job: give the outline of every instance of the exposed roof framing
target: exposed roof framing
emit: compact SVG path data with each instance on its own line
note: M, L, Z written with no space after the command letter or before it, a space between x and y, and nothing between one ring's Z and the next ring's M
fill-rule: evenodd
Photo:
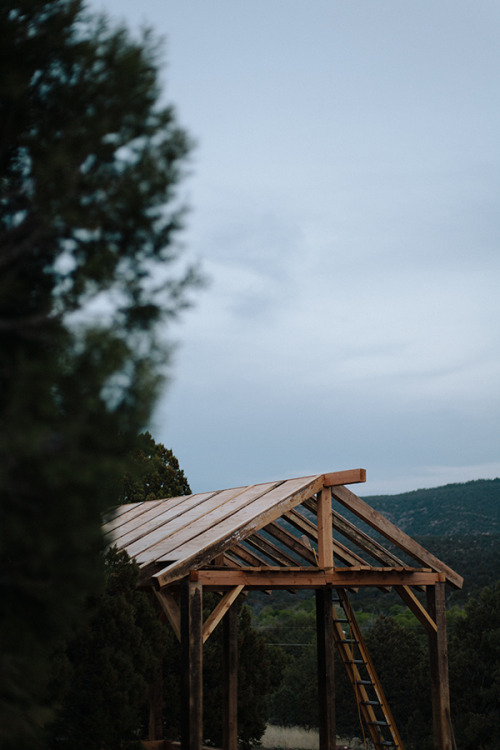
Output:
M105 527L108 539L136 559L143 572L143 581L161 589L195 573L205 584L221 590L233 586L268 589L273 587L294 588L324 586L422 586L444 580L457 589L464 583L459 575L372 508L344 485L365 481L365 470L356 469L146 502L120 506ZM407 564L378 540L379 534L418 565ZM369 533L344 516L346 509L371 529Z

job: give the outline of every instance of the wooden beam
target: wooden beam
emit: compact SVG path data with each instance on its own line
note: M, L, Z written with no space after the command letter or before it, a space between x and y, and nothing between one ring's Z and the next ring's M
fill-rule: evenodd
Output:
M238 613L236 603L232 603L226 615L223 625L224 630L223 635L223 741L222 746L224 750L238 750L238 724L237 720L238 686L237 674L238 670Z
M258 533L246 538L246 543L253 547L266 556L275 564L281 564L285 566L293 566L297 564L297 560L290 556L260 534Z
M328 588L316 590L317 657L318 683L319 750L335 750L336 746L335 719L334 655L334 626L332 612L332 591Z
M437 626L435 622L413 592L408 586L395 586L395 589L405 603L421 623L428 633L433 634L437 633Z
M149 712L148 733L148 739L151 741L163 739L163 666L160 664L156 677L150 688Z
M240 544L233 546L229 552L241 560L248 565L253 566L260 566L268 564L265 559L257 555L252 551Z
M176 600L170 592L166 590L160 591L154 590L155 595L161 606L173 630L175 635L180 642L181 639L181 616L179 607Z
M244 584L240 584L230 591L224 594L224 595L208 617L203 626L203 644L207 640L224 616L238 596L244 588Z
M332 511L333 521L333 528L341 532L350 541L354 543L371 556L378 562L388 566L396 565L397 566L404 565L403 561L391 552L382 545L342 516L336 511Z
M181 587L181 653L182 667L181 734L181 750L202 750L203 726L202 710L203 706L202 643L202 586L199 582L188 580Z
M359 469L347 470L328 473L324 475L324 487L329 487L349 484L366 482L366 469Z
M434 570L444 573L448 582L456 588L461 588L463 584L463 578L441 561L412 539L400 529L371 507L360 498L345 487L332 487L332 494L341 504L412 557L422 564L430 567Z
M280 526L275 521L265 527L265 531L275 538L282 544L286 546L297 555L312 565L316 566L316 559L313 551L308 547L298 538Z
M437 625L436 633L429 633L429 648L431 675L431 679L433 714L434 744L435 750L452 750L453 742L453 734L450 717L450 708L446 622L445 597L445 584L441 582L427 589L427 604L429 613Z
M356 568L335 568L329 571L311 567L299 568L247 568L216 570L205 569L196 572L197 579L205 586L220 591L242 585L247 588L262 589L286 589L319 588L330 586L347 588L371 586L405 586L432 585L441 579L442 574L426 569L402 568L374 568L360 566Z
M283 517L288 523L298 530L304 533L306 537L315 542L318 542L318 531L316 525L296 510L292 509ZM356 565L358 564L367 565L366 561L361 558L358 554L352 551L336 540L332 540L334 555L338 561L343 562L347 565Z
M333 550L332 523L332 493L331 488L323 488L318 494L317 507L318 533L318 564L320 568L326 569L333 568L334 563Z

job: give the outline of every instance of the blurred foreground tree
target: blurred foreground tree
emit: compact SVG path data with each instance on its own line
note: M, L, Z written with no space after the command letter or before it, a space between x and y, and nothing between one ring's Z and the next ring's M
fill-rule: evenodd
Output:
M169 349L158 341L158 325L182 309L196 277L192 269L178 268L175 238L183 214L175 192L190 145L171 108L159 105L157 46L146 32L137 43L124 31L86 13L80 0L5 0L0 7L0 346L0 489L1 509L0 540L0 744L3 749L38 747L41 727L52 716L47 691L53 652L80 618L84 599L103 584L100 514L118 498L127 455L151 414Z

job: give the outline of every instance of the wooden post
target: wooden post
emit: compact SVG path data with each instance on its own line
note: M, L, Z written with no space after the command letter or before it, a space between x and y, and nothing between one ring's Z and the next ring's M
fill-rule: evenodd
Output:
M333 556L332 517L332 492L331 488L323 488L318 494L317 516L318 528L318 564L320 568L332 568L334 563Z
M334 681L334 632L332 600L332 592L330 588L316 589L317 654L318 668L319 750L335 750L336 743L335 732L335 704Z
M190 580L182 585L181 590L181 655L182 660L181 733L181 750L201 750L203 732L202 709L203 698L202 685L202 627L203 623L202 600L202 584Z
M148 730L148 739L152 741L163 739L163 664L160 664L155 680L150 688L149 724Z
M238 731L237 714L238 692L237 678L238 664L238 612L236 602L234 602L226 614L223 621L223 746L223 750L238 750Z
M436 624L437 628L436 632L429 632L429 646L433 714L434 750L452 750L452 731L450 715L450 708L446 622L445 599L445 582L438 582L433 586L427 587L427 606L429 614Z

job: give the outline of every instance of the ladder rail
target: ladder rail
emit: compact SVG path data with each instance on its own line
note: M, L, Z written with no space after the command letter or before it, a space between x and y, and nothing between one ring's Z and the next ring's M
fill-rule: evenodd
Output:
M385 696L362 634L345 590L340 588L337 591L338 599L346 618L345 622L349 625L349 638L345 635L342 626L342 619L338 618L335 608L332 603L332 613L334 621L334 636L338 650L354 690L362 716L374 745L378 748L392 744L396 750L404 750L403 744L393 716ZM386 728L392 737L390 741L383 738L382 727ZM362 665L368 676L368 680L364 679L357 664ZM377 700L371 699L366 686L373 690ZM374 706L378 708L382 714L383 720L378 719ZM361 658L356 658L355 645L358 650Z

